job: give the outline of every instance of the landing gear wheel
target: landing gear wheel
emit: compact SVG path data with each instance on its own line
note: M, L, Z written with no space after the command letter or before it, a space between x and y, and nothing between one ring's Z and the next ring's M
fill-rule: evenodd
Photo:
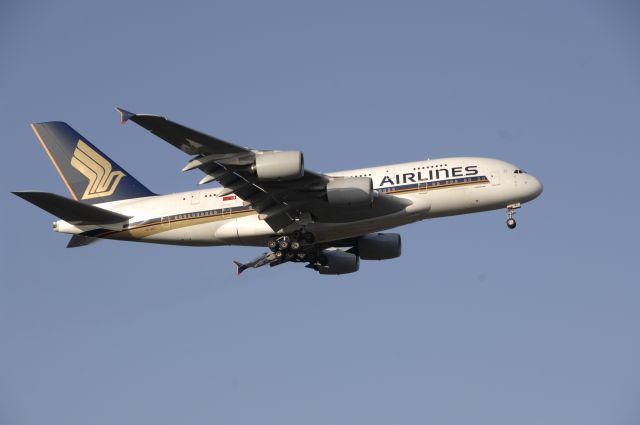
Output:
M290 243L290 249L294 251L300 250L301 244L297 239L293 239Z
M521 203L514 203L516 204L511 204L507 206L507 215L508 213L507 227L510 229L514 229L516 226L516 222L514 218L513 217L515 213L515 210L521 207Z
M301 236L301 232L300 230L296 230L291 233L291 238L295 240L300 240Z
M288 249L290 245L289 240L285 239L280 239L282 240L278 241L279 248L282 252L283 251Z
M268 241L268 245L267 245L270 250L274 252L278 250L278 242L274 239Z
M282 251L276 251L275 253L275 257L278 259L282 259L284 256L284 252Z
M286 252L285 254L285 258L288 260L290 260L294 258L295 257L295 253L291 252Z

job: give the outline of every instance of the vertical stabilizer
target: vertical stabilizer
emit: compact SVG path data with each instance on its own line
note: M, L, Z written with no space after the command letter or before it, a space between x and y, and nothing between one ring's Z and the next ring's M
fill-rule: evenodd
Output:
M93 204L140 197L153 196L153 193L68 125L62 122L46 122L31 125L35 133L74 199L83 201Z

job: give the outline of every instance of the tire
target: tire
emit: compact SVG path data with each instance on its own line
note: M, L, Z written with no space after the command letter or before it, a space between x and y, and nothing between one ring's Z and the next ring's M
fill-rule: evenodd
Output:
M275 255L277 259L282 259L284 257L284 253L281 251L277 251L276 250Z
M301 245L299 241L294 239L294 240L291 241L290 246L291 250L296 251L300 249Z
M517 224L515 220L516 219L510 218L507 221L507 227L510 229L515 229Z
M298 230L296 230L292 232L291 237L293 239L300 240L301 236L301 232Z
M282 241L281 239L278 243L280 250L285 250L289 248L290 244L288 240L284 239Z
M278 242L275 240L273 239L268 241L268 245L267 245L270 250L274 252L278 250Z

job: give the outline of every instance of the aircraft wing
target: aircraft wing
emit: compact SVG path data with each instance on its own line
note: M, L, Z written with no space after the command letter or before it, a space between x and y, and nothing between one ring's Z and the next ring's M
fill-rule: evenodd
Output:
M189 128L160 116L145 114L135 114L124 110L120 108L115 108L121 115L121 123L123 124L130 120L141 126L189 155L204 155L217 154L223 156L240 156L244 154L249 155L253 154L250 150Z
M132 121L186 153L195 156L183 169L183 171L199 169L207 175L198 183L203 184L217 180L224 188L217 196L235 195L249 203L274 230L282 229L292 222L303 213L308 212L316 219L324 221L344 221L367 218L395 212L407 206L407 202L391 196L378 194L375 205L370 211L358 212L358 216L354 218L352 209L345 206L338 207L329 205L324 198L327 184L332 177L306 169L299 178L284 180L261 180L251 171L251 167L256 161L256 156L266 151L245 148L195 130L156 115L135 114L116 107L121 116L121 123Z
M237 275L239 276L245 270L249 268L258 268L267 265L273 266L280 265L288 260L277 258L274 252L267 252L262 254L254 259L244 264L238 261L233 261L237 268Z

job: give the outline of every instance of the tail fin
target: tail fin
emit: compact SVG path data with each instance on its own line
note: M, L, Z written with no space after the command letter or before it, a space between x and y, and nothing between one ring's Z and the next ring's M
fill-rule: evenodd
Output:
M74 199L85 201L92 204L155 195L153 193L68 125L62 122L46 122L31 125L35 133Z

